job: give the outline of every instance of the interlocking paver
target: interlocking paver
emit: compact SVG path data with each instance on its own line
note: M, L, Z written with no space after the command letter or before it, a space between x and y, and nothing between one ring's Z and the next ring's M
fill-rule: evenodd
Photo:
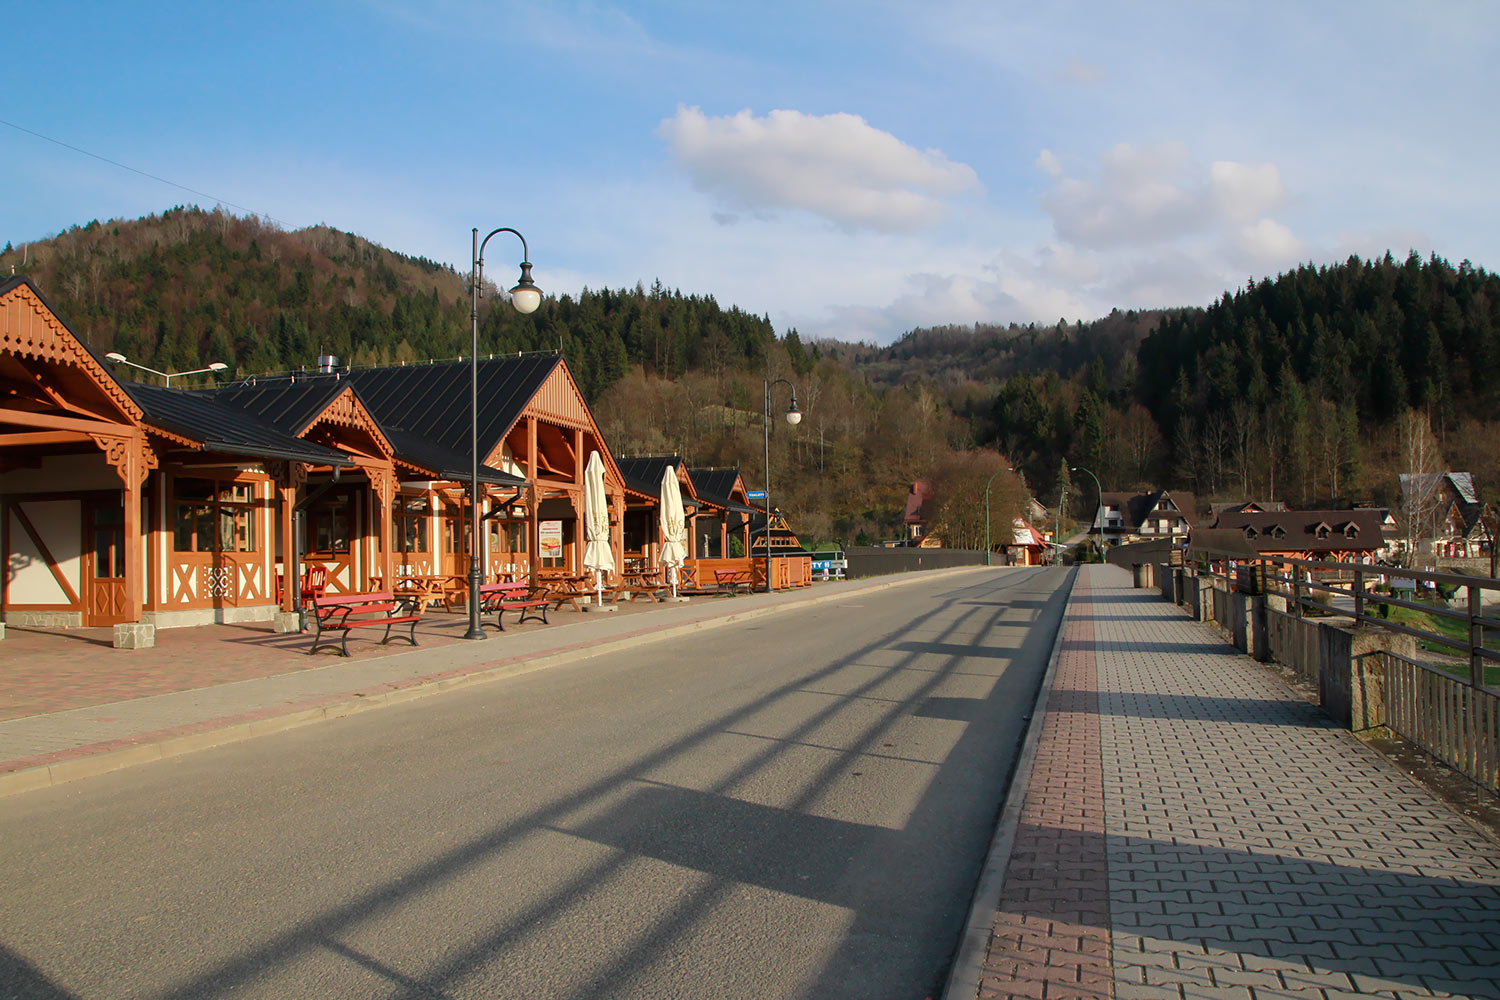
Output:
M1500 998L1500 850L1285 686L1273 672L1220 643L1211 626L1194 622L1151 592L1131 589L1127 574L1113 566L1081 569L1060 637L1057 666L1027 788L1011 860L995 926L1009 926L1016 915L1045 927L1045 903L1087 890L1105 926L1084 928L1090 956L1109 955L1114 980L1091 995L1158 1000L1173 998L1337 1000L1340 996ZM1050 980L1022 961L1007 970L1017 988L995 976L986 981L986 996L1031 996L1030 984ZM1080 955L1039 951L1030 960L1056 954L1077 969ZM1049 878L1064 892L1047 893Z

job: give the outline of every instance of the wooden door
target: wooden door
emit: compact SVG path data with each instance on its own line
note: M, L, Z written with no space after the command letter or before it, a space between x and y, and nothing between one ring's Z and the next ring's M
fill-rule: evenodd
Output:
M84 625L89 626L105 626L129 621L126 588L126 574L129 569L125 564L124 509L120 499L100 498L89 500L84 506L84 531L87 547L83 561L84 577Z

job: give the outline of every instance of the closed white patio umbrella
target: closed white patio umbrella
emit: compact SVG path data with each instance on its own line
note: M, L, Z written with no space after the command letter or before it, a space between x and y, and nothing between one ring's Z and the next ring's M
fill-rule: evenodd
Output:
M585 570L594 572L596 581L596 604L602 608L602 589L603 575L614 571L615 564L611 547L608 502L605 490L603 463L598 452L594 451L590 455L585 471L584 519L585 549L583 565Z
M670 465L665 469L661 485L659 518L662 541L660 564L668 568L673 598L677 598L678 569L685 561L687 532L684 511L676 468Z

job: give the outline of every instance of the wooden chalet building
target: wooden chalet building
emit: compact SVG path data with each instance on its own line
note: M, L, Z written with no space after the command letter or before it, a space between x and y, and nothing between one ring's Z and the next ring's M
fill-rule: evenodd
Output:
M1192 528L1196 513L1196 500L1191 493L1157 490L1147 493L1136 494L1106 491L1101 496L1091 530L1112 543L1139 540L1168 539L1174 541L1185 541Z
M470 541L465 496L469 475L469 363L454 363L247 380L232 387L194 391L125 382L68 329L27 278L0 283L0 543L8 567L0 591L0 612L9 623L61 626L116 625L116 645L148 643L150 627L268 619L291 610L302 565L326 570L329 593L354 592L410 575L461 577L468 570ZM478 428L481 469L481 559L491 579L580 572L584 468L593 450L603 456L616 552L620 552L625 506L624 481L563 359L553 355L481 360Z
M626 564L647 571L658 569L662 540L659 513L663 478L668 467L672 468L677 480L687 522L689 555L693 546L695 516L699 505L688 470L679 456L645 456L615 459L625 485L625 508L622 551Z
M1374 562L1385 548L1381 511L1370 509L1340 510L1223 512L1212 526L1194 530L1190 552L1225 571L1235 566L1277 557L1353 564ZM1325 582L1346 581L1351 574L1341 568L1298 572L1303 577L1315 576Z

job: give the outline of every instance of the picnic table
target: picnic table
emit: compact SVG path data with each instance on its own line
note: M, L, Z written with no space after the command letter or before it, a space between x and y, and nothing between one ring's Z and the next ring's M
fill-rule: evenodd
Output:
M572 574L542 575L539 580L540 587L554 604L554 610L558 610L565 603L570 605L576 610L582 610L577 600L582 597L592 597L594 593L594 575L590 574Z
M455 604L463 603L468 598L465 577L449 574L396 574L392 591L394 595L415 600L423 607L442 602L446 610L452 610ZM375 575L371 577L372 585L378 588L383 585L383 576Z
M666 582L660 570L625 572L620 583L610 589L613 603L618 603L623 596L633 600L638 596L645 596L652 602L659 602L656 592L670 588L670 584Z

